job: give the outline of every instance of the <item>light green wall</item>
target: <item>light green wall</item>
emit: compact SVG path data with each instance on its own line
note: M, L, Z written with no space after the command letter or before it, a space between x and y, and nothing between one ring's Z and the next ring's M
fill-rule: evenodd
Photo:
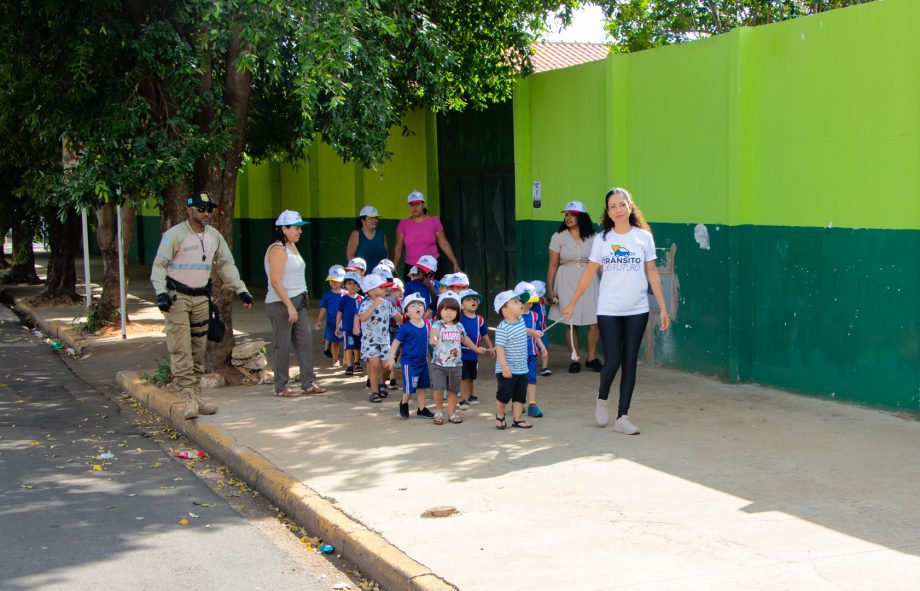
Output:
M327 145L319 141L311 147L307 159L295 166L285 163L268 162L245 166L240 175L238 185L237 214L245 218L273 218L283 209L296 209L306 218L354 218L363 205L375 205L383 218L398 219L407 216L406 196L415 189L423 192L429 201L429 210L436 214L438 207L436 152L432 152L429 145L436 137L433 127L434 119L428 112L420 110L404 116L404 126L396 126L391 131L387 147L394 157L375 169L366 169L356 162L346 162Z
M662 222L907 229L920 229L920 84L920 3L909 0L887 0L752 29L739 29L709 39L625 55L611 55L607 60L545 73L520 81L515 96L516 148L519 219L553 220L566 201L575 198L585 201L594 217L600 215L604 191L614 184L629 187L648 218ZM543 182L543 208L534 212L530 206L531 182Z

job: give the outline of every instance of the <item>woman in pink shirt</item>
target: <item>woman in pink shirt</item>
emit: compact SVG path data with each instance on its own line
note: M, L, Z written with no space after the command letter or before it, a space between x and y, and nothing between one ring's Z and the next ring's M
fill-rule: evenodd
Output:
M438 217L428 215L428 211L425 205L425 197L421 192L414 191L407 197L411 216L401 220L397 227L393 261L398 264L405 244L406 251L406 269L416 264L419 258L425 255L439 257L438 246L452 264L455 272L460 272L460 268L445 234L443 226Z

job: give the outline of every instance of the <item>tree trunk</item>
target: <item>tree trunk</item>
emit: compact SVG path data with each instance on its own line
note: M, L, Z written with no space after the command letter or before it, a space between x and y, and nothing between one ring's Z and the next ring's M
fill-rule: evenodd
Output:
M4 282L15 284L37 284L41 282L35 270L35 259L32 244L34 232L31 226L27 223L13 225L12 240L13 252L9 270L4 276Z
M240 71L234 64L244 49L240 40L240 30L231 30L231 40L225 58L224 99L227 106L236 117L235 140L227 151L219 155L206 155L197 162L195 183L213 198L219 199L219 205L212 222L232 248L233 216L237 177L242 162L249 102L251 91L251 74L247 71ZM215 272L212 276L214 299L227 328L223 341L216 343L209 341L206 356L206 370L212 371L228 364L234 344L232 310L233 293L225 288L219 276ZM198 124L207 127L211 115L207 111ZM201 84L211 84L211 78L205 77Z
M81 300L76 291L76 272L75 268L76 246L79 242L81 228L80 219L75 210L71 209L62 210L56 209L51 212L48 231L50 251L49 264L45 290L41 297L45 299L71 302Z
M178 182L167 185L163 193L164 199L163 203L160 207L161 223L161 231L165 233L169 229L174 226L187 220L186 203L186 199L191 195L192 191L190 187L184 182Z
M6 236L10 231L12 227L4 225L5 226L0 226L0 270L4 270L9 268L10 263L7 259L5 254Z
M97 239L103 263L102 295L95 306L96 311L100 318L106 322L114 322L118 317L120 306L118 243L117 234L117 212L116 203L108 202L102 207L96 210L97 224ZM131 240L136 213L135 207L125 206L122 209L122 246L124 254L125 264L127 264L127 253ZM127 289L128 279L126 275L125 280L125 289ZM126 315L125 322L129 321Z

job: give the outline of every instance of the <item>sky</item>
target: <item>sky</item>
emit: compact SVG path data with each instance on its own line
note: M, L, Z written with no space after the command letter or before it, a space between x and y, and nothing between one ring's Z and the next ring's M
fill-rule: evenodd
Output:
M546 41L605 43L607 41L604 29L604 19L602 10L599 6L588 5L580 7L574 14L572 25L561 32L557 23L545 36Z

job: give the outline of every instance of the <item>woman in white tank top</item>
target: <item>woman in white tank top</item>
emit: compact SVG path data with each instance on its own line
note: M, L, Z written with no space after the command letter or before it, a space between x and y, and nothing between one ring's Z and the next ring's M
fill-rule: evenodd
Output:
M266 310L272 326L273 338L271 349L271 360L274 371L275 396L297 398L301 393L288 388L290 350L292 345L296 350L300 363L302 393L315 394L327 391L315 383L316 377L313 364L312 347L312 335L308 314L308 300L305 274L306 265L296 246L302 234L302 226L308 223L295 211L286 210L277 218L274 230L275 240L267 249L264 259L264 264L268 282L266 298Z

